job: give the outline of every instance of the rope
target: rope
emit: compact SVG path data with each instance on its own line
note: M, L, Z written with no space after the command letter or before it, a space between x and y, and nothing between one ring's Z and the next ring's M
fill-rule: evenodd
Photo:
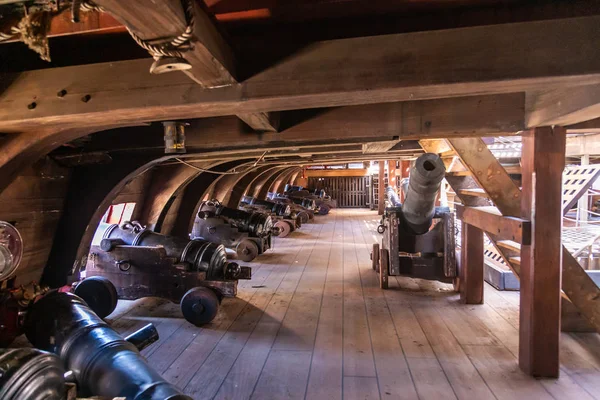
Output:
M193 0L182 0L187 25L183 33L167 42L158 44L152 44L136 35L129 27L126 27L129 33L138 45L148 51L151 56L156 60L157 60L163 57L176 57L181 58L183 49L180 48L190 41L193 35L195 21Z
M257 168L256 163L242 171L226 172L219 172L201 168L193 165L178 158L174 159L185 165L198 171L217 175L234 175L249 172Z

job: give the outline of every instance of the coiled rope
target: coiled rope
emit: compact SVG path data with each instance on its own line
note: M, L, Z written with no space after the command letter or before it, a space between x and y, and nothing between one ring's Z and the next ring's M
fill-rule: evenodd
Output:
M157 41L151 41L145 40L140 37L128 27L126 26L127 31L138 45L149 52L152 57L157 60L163 57L182 57L182 52L189 50L191 47L184 48L192 40L195 23L195 17L193 0L182 0L182 8L183 6L186 22L186 29L179 35L159 43L153 43ZM104 8L96 5L90 1L82 1L81 8L87 11L97 11L106 12Z

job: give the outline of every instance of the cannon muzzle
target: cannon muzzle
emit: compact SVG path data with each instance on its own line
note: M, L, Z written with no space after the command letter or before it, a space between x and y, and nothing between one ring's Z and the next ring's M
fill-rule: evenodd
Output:
M426 233L429 229L431 225L435 211L435 203L436 197L445 174L445 167L442 160L438 155L431 153L427 153L420 156L411 170L405 202L402 206L402 210L406 225L414 234L418 235Z
M67 370L73 371L78 388L86 396L120 397L132 400L192 400L189 396L184 395L182 391L166 381L153 369L139 352L137 346L124 339L93 312L82 299L70 293L50 292L32 305L27 313L25 323L25 333L30 342L37 348L54 353L62 360ZM141 333L135 343L140 346L147 339L153 340L154 334L150 329Z

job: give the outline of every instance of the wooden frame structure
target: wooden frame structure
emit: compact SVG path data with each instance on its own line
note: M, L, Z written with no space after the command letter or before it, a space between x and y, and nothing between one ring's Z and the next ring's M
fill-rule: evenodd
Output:
M452 150L469 173L458 176L450 172L447 179L464 206L458 206L457 215L463 224L463 239L460 291L462 300L472 304L481 302L483 287L483 239L476 230L484 230L501 255L521 281L520 345L519 364L524 371L534 376L557 377L559 373L559 353L558 346L561 323L561 280L563 294L575 305L588 322L598 330L596 297L600 290L566 249L561 246L562 206L562 171L564 167L566 134L564 128L548 127L529 130L523 134L522 191L517 187L481 139L450 139L445 142L421 141L425 151ZM496 207L483 206L489 199Z
M22 171L61 146L90 135L99 139L75 157L110 160L110 164L78 165L65 199L65 213L51 231L63 240L55 242L44 277L60 285L73 264L82 262L91 234L89 230L126 185L150 170L157 181L149 184L141 213L148 223L161 228L176 200L183 214L169 223L169 229L184 233L196 201L209 193L234 206L243 194L262 196L294 180L303 164L379 160L379 214L383 213L384 162L416 152L397 148L408 141L420 140L424 150L441 154L448 166L455 155L461 161L458 169L448 170L447 180L462 203L459 213L463 226L460 285L461 299L470 305L483 302L482 235L486 233L505 261L521 279L520 365L529 375L557 377L561 293L600 332L600 291L560 242L560 176L565 154L564 137L569 130L598 129L600 113L600 15L506 24L315 41L250 74L236 58L232 47L207 11L194 2L195 23L190 51L181 54L191 68L183 73L149 74L150 58L79 65L1 74L0 93L0 192L5 191ZM119 22L145 41L178 35L187 25L180 0L132 1L94 0ZM480 138L488 136L513 135L524 131L523 188L519 188ZM187 133L189 153L180 157L193 168L162 154L162 133L149 123L183 119L191 121ZM227 171L262 159L262 165L235 178L214 179L210 173Z

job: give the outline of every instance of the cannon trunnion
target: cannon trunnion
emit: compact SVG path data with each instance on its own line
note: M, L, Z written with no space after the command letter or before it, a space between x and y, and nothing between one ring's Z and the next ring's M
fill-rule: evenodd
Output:
M411 170L405 203L401 205L394 198L396 206L386 207L381 226L377 229L383 233L382 245L374 244L372 253L373 267L380 274L380 286L387 289L387 277L401 275L451 283L457 275L455 248L455 239L454 216L447 207L435 207L435 202L446 167L437 155L428 153L419 157Z
M271 216L257 212L250 212L226 207L215 200L202 202L192 228L191 239L200 238L214 243L221 244L236 251L238 259L249 262L270 248L272 243L272 234L275 230Z
M251 279L251 268L228 262L224 246L199 239L191 240L159 234L146 229L138 224L128 222L120 226L112 225L107 228L99 245L92 245L85 272L87 278L76 287L75 292L90 304L103 317L113 309L101 310L102 304L106 304L114 297L130 300L146 297L162 297L180 304L183 315L189 322L198 325L210 322L216 315L222 298L237 296L237 279Z

